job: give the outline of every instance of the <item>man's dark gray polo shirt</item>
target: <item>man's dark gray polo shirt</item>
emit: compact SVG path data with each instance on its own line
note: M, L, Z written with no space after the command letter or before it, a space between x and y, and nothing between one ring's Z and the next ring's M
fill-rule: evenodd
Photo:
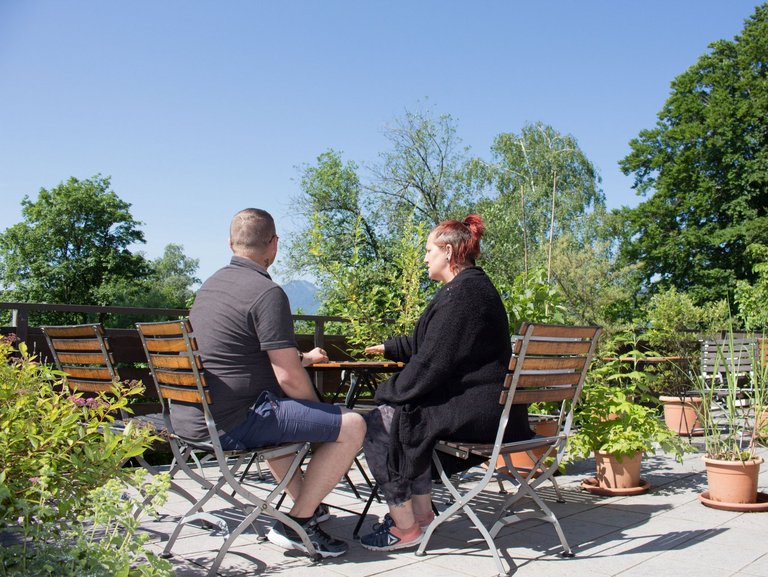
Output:
M233 256L229 265L217 271L201 286L189 315L205 368L207 381L213 397L212 414L220 432L230 430L244 421L248 410L265 389L283 397L266 351L294 347L296 343L288 298L280 286L273 282L265 269L248 258ZM171 417L175 430L184 437L203 440L208 434L202 413L195 407L174 402L171 409Z

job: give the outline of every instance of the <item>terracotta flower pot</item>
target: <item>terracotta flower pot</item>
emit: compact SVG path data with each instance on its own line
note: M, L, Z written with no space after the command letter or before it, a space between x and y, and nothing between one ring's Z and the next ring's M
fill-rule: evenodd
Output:
M704 400L700 397L696 397L686 396L682 397L670 396L661 396L660 400L663 404L665 421L669 429L682 436L695 436L703 434L703 428L699 418L699 408Z
M708 497L712 501L737 504L752 503L757 502L757 483L760 467L764 458L758 457L743 462L713 459L707 457L703 457L706 469L709 490Z
M538 421L530 427L537 434L545 437L557 435L558 430L558 423L555 419ZM535 463L525 451L510 453L509 456L514 466L518 469L528 470L532 469ZM535 456L537 461L545 452L549 447L540 447L531 451ZM506 467L503 457L498 456L496 468L503 471Z
M607 489L627 489L641 486L640 472L641 462L643 452L638 452L632 456L626 456L620 461L612 454L599 451L595 451L596 471L596 477L599 487Z

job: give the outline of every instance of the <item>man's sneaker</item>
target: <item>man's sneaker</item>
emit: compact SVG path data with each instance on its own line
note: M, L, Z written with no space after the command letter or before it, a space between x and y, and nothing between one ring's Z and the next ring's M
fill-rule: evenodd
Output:
M421 542L423 535L421 531L414 537L408 540L404 540L393 534L391 530L395 527L394 521L388 512L381 523L374 524L372 533L362 536L360 540L361 545L367 549L377 551L391 551L416 546Z
M337 557L342 555L347 552L348 546L346 542L333 538L322 530L317 523L316 519L313 518L302 526L306 532L309 540L313 545L318 554L322 557ZM285 549L294 550L298 550L307 553L307 549L298 534L291 528L285 525L281 522L277 521L270 530L267 535L267 539L272 543Z
M329 508L325 503L320 503L316 509L313 516L314 516L315 520L319 523L325 522L331 518Z

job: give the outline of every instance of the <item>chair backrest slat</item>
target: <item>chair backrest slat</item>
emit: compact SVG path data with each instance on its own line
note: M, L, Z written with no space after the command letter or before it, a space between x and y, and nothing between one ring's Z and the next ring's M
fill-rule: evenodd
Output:
M572 401L577 393L576 387L569 387L565 388L548 389L530 390L522 390L518 389L515 393L513 404L524 404L529 405L533 403L553 402Z
M115 380L119 380L105 331L101 323L83 325L41 326L57 369L65 373L68 386L74 390L93 393L111 391Z

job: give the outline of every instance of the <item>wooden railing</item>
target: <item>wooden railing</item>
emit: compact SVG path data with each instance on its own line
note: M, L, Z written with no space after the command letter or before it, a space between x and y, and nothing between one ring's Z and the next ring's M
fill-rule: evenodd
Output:
M187 317L189 309L170 309L62 304L0 302L0 310L11 310L11 323L0 327L0 334L7 335L13 333L43 362L50 362L51 358L47 343L40 328L29 324L30 312L49 312L82 313L93 322L97 322L106 315L128 315L134 317L156 318L161 317L168 319ZM137 331L133 328L106 328L110 344L121 378L142 380L146 387L146 395L150 400L156 398L152 378L145 366L146 361ZM344 318L332 316L308 315L292 315L294 322L305 320L314 324L313 334L296 334L297 342L300 349L306 351L316 346L326 349L332 360L348 360L346 339L341 335L326 335L326 327L328 322L348 322ZM325 391L324 380L334 384L337 380L337 375L316 373L316 385L320 391Z

